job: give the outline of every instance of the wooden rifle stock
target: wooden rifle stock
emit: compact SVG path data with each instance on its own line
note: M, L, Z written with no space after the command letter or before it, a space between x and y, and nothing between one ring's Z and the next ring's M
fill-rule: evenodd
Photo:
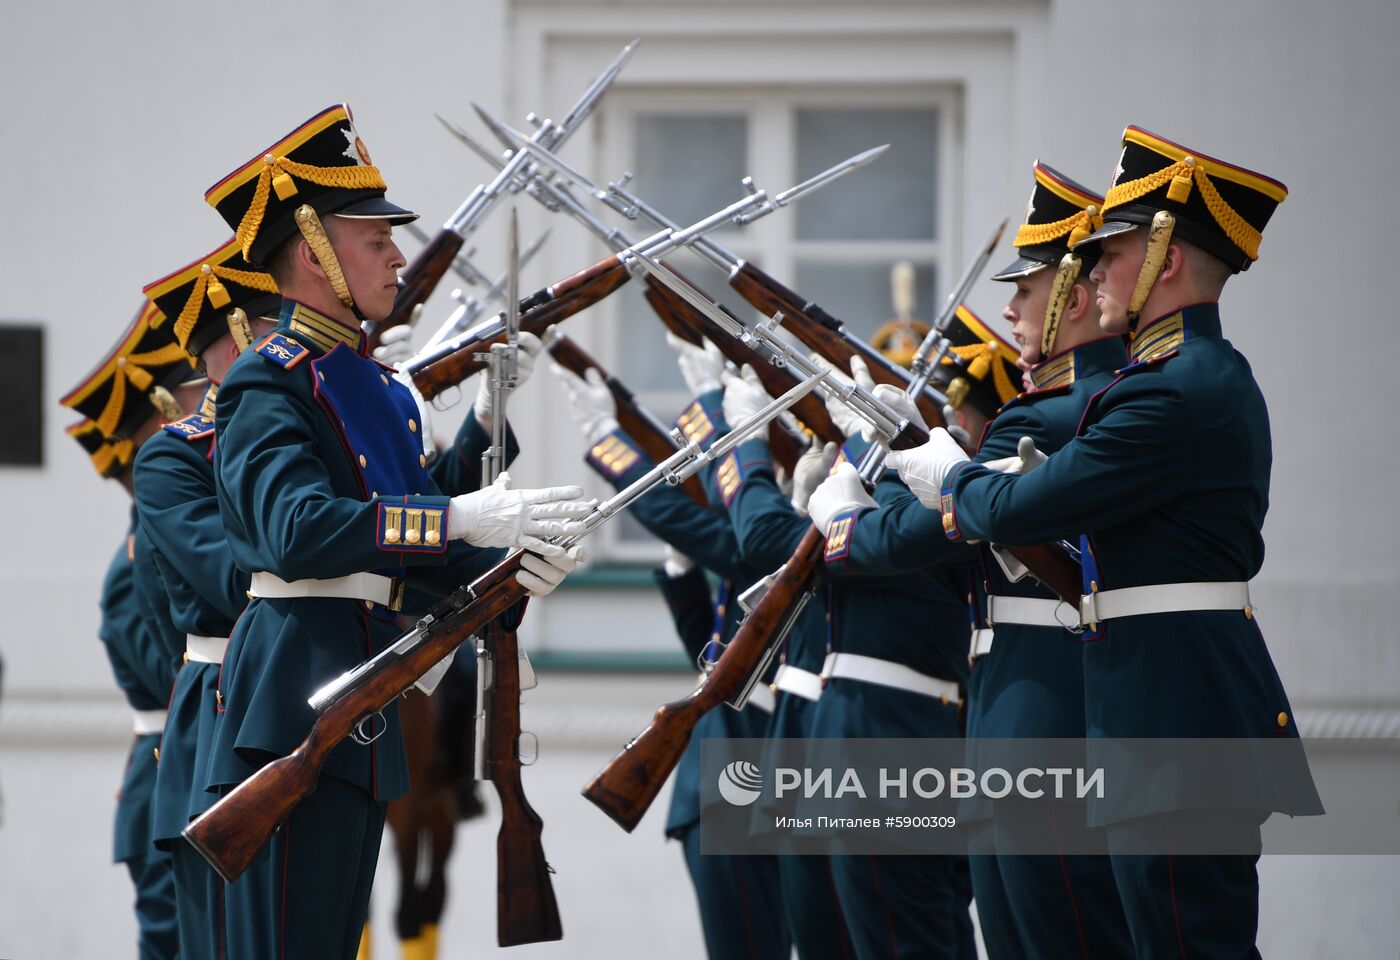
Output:
M520 329L542 336L548 328L599 302L625 283L630 276L617 257L611 257L520 300ZM425 399L430 400L483 368L484 364L475 354L488 351L492 344L506 342L503 327L492 336L469 340L454 351L413 374L414 382Z
M316 789L320 771L331 750L349 736L363 718L371 717L389 705L429 669L468 638L521 599L526 592L515 580L520 558L515 553L474 581L469 588L474 600L455 594L435 609L444 614L430 626L426 638L380 672L368 674L348 688L316 717L309 733L295 751L260 768L193 821L181 833L226 882L232 882L243 873L279 825L287 819L296 805Z
M768 650L800 610L800 598L809 588L822 560L825 539L815 527L810 528L767 592L737 630L710 674L687 698L660 706L648 727L634 739L581 791L585 797L630 833L653 802L684 751L701 716L733 697L765 660Z
M750 365L755 371L769 396L780 396L800 381L790 370L774 366L760 354L727 332L653 277L649 277L647 299L668 327L695 344L706 338L715 343L727 359L739 366ZM820 396L815 391L792 405L791 413L819 435L840 435ZM779 421L775 421L769 432L770 447L775 460L790 472L805 448L805 441L795 437Z
M590 367L599 371L613 398L618 422L623 431L635 440L649 458L658 463L673 455L680 448L661 423L637 401L634 394L619 380L610 374L573 340L562 334L557 334L547 348L558 363L582 379ZM708 506L709 502L697 477L691 476L680 486L699 506Z
M868 344L845 333L841 322L748 262L744 262L730 275L731 286L755 308L770 315L780 311L784 314L783 327L829 362L849 373L851 357L858 355L864 359L874 381L904 389L909 385L910 375ZM941 405L929 392L922 392L915 400L925 422L933 426L945 426Z
M402 285L397 294L389 315L381 321L367 323L368 346L371 351L379 345L382 334L388 329L410 322L414 309L429 298L458 255L464 242L463 237L450 229L442 228L414 258L401 275Z
M515 611L490 623L483 632L483 640L491 655L492 680L490 718L486 744L486 772L501 802L502 816L497 838L497 888L498 944L503 947L562 939L562 925L542 842L543 822L524 794L519 749L521 729L520 710L519 650L516 632L505 624L510 620L512 627L518 616Z

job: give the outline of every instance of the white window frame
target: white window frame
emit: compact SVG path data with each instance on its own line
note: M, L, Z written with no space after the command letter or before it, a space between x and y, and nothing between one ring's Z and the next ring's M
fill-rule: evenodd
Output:
M658 89L636 88L613 91L600 110L600 127L609 131L598 154L603 175L614 180L635 163L636 122L641 115L692 116L744 116L748 122L745 170L758 186L775 193L796 184L796 118L798 110L812 108L930 108L937 111L938 172L935 236L932 240L863 241L804 241L796 237L796 220L792 209L772 214L749 227L720 231L714 236L741 257L753 259L780 281L795 286L797 261L891 263L901 259L933 265L940 288L950 282L962 224L960 210L962 99L960 87L952 83L914 86L779 86L730 90L722 88ZM597 536L598 557L617 562L655 562L663 555L658 543L621 540L615 528L607 527ZM599 346L614 367L624 348L618 303L607 300L596 308L601 328L610 332ZM638 399L663 420L674 415L689 398L679 390L638 392ZM851 177L878 176L878 161ZM665 197L644 196L666 214ZM642 236L652 229L639 220L631 233ZM880 305L873 316L892 313L889 303ZM920 315L931 314L934 304L920 303ZM742 197L742 185L735 183L733 200Z

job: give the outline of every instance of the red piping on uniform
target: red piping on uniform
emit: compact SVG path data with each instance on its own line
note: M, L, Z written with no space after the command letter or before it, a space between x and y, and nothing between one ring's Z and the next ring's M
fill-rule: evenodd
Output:
M1170 820L1167 824L1168 840L1168 850L1167 859L1169 883L1169 890L1180 956L1185 960L1187 955L1184 946L1184 940L1181 927L1180 915L1176 898L1174 878L1174 862L1171 852L1171 835Z
M1082 954L1086 960L1090 957L1080 914L1064 855L1052 804L1050 808L1051 827L1057 850L1057 856L1073 916Z
M761 957L753 916L749 908L750 901L744 874L737 859L730 856L729 860L739 893L739 902L742 915L743 926L750 956L756 958Z
M891 910L883 894L879 880L876 860L874 856L867 857L870 863L876 895L885 909L886 924L889 932L892 951L891 956L899 956L899 950L897 934Z

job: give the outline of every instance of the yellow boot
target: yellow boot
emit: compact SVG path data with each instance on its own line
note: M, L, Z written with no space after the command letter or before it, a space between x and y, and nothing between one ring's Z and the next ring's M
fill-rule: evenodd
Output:
M362 936L357 951L356 960L371 960L372 953L371 946L371 935L370 926L367 921L362 931Z
M434 924L423 924L417 937L400 941L401 951L401 960L436 960L438 953L438 927Z

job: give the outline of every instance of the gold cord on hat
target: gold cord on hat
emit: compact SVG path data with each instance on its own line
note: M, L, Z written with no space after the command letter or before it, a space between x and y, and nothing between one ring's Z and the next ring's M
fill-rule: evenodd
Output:
M1044 224L1023 224L1018 230L1012 245L1017 247L1034 246L1050 243L1067 234L1070 236L1066 244L1071 247L1102 227L1104 219L1097 205L1089 204L1082 210L1067 218Z
M1140 198L1168 183L1167 198L1176 203L1186 203L1193 186L1199 189L1202 199L1211 215L1229 240L1252 260L1257 260L1262 234L1237 213L1219 193L1202 163L1198 163L1195 157L1187 155L1171 165L1138 179L1114 185L1107 193L1104 206L1105 211Z
M1148 233L1145 258L1127 309L1127 317L1130 331L1135 329L1146 301L1160 274L1171 239L1176 220L1173 214L1165 210L1159 210L1153 217Z
M189 338L200 315L203 300L206 296L214 309L221 309L230 303L231 299L221 279L236 283L243 287L274 295L278 292L277 285L269 273L231 269L215 264L203 263L174 327L176 338L182 347L187 347ZM152 327L158 326L164 316L159 314L151 322Z
M1082 258L1070 252L1062 258L1058 266L1047 303L1042 332L1041 345L1041 360L1052 355L1058 329L1069 300L1070 294L1082 268Z
M138 392L147 392L151 387L154 379L145 366L159 367L185 360L193 366L193 360L181 345L171 342L156 350L122 355L116 359L112 375L112 387L103 411L94 421L104 436L111 437L119 423L124 406L128 381Z
M294 179L300 179L323 186L348 190L386 190L387 186L377 167L365 163L345 166L323 167L293 161L286 157L276 157L269 154L264 157L251 202L235 232L245 258L249 256L254 241L262 224L271 191L275 191L279 200L285 201L299 192Z
M967 376L979 381L985 380L989 371L993 374L993 382L999 398L1004 402L1015 396L1019 392L1006 373L1006 364L998 362L1000 349L998 344L988 341L980 341L966 346L952 346L949 351L965 365ZM971 386L965 378L957 377L950 383L946 396L950 405L957 409L965 401ZM945 358L945 362L951 362L951 358Z
M313 208L307 204L303 204L296 209L294 217L297 225L320 264L336 296L346 307L354 311L356 307L331 243L322 223Z

